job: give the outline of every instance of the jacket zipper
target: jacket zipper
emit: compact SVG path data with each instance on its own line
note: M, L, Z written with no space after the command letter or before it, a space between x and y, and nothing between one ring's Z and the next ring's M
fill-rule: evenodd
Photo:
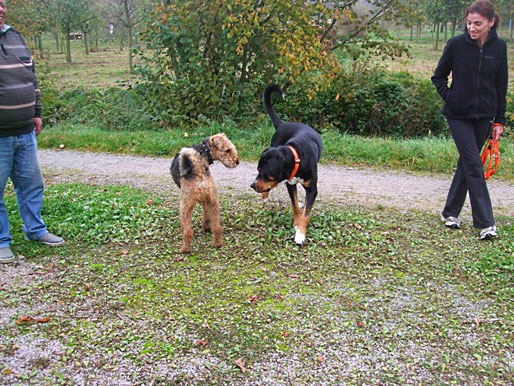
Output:
M478 92L479 94L480 76L481 67L483 55L483 48L481 45L480 48L479 55L480 53L479 60L478 69L476 85L476 108L475 112L477 121L479 119L478 115L479 103Z

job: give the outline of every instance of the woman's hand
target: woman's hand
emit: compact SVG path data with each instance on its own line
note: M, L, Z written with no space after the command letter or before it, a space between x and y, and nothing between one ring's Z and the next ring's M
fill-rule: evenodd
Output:
M495 123L493 126L493 131L492 133L493 141L497 141L501 138L500 137L504 130L504 126L503 124Z

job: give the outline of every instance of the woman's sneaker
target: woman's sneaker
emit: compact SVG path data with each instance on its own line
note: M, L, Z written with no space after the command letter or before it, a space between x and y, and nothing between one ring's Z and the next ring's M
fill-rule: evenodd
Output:
M451 216L447 217L444 217L442 214L441 219L447 227L455 229L460 229L461 227L461 221L459 218Z
M493 226L481 229L480 234L480 240L489 240L495 238L493 237L497 237L497 230L496 226L493 225Z

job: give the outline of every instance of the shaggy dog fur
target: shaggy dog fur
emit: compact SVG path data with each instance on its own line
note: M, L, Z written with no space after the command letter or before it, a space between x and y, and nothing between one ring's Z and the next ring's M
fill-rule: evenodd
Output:
M235 147L225 134L221 133L209 137L204 141L189 148L183 148L173 159L170 170L174 181L181 190L180 207L180 217L183 233L183 238L180 253L187 253L191 251L190 247L193 236L192 219L193 211L197 203L201 203L203 210L202 227L204 231L212 231L214 239L213 246L219 248L222 244L222 228L220 222L220 209L217 186L209 171L209 166L214 160L218 160L227 167L232 168L236 167L239 163L238 153Z

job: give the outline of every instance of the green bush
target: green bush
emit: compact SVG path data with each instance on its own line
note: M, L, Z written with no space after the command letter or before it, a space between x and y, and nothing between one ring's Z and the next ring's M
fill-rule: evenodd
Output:
M418 80L406 73L388 73L377 70L368 70L360 72L341 72L328 87L315 94L314 98L309 100L308 94L301 88L291 87L286 98L285 114L296 119L310 124L320 130L327 129L334 129L340 132L372 136L420 137L428 135L438 135L444 132L446 126L444 117L441 113L442 101L429 80Z
M42 60L37 62L36 73L41 94L40 98L43 108L43 117L45 125L52 125L56 123L55 116L55 111L56 107L59 103L59 93L55 85L54 78L51 73L51 69L48 62Z
M141 130L156 129L157 125L149 114L145 111L142 97L132 89L124 89L112 87L102 92L96 89L87 90L82 88L69 90L48 101L43 101L44 105L45 117L51 124L57 124L65 121L70 124L87 124L110 130Z

